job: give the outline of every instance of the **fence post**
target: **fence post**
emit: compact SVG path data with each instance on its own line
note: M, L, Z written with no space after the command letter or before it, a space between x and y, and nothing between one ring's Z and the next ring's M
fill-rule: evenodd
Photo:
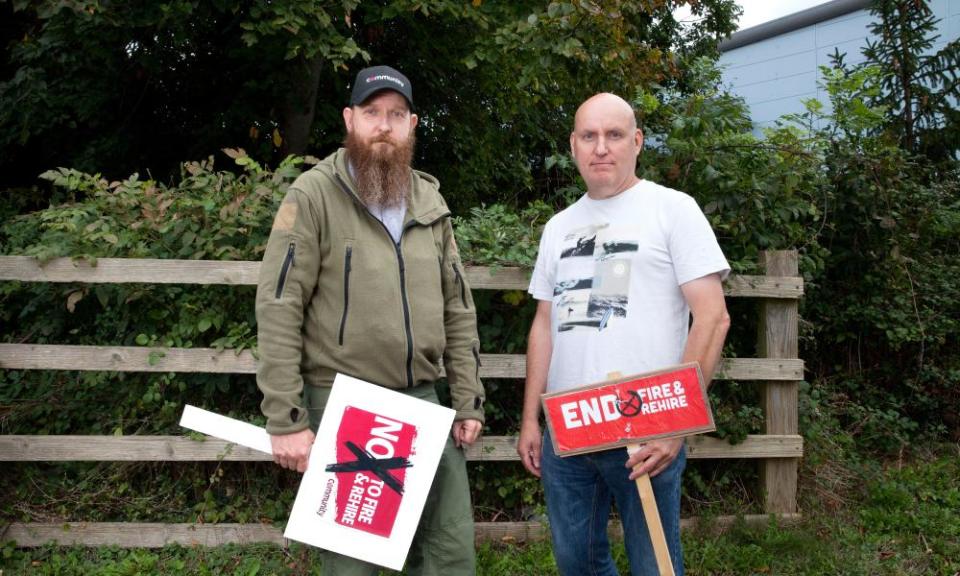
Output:
M758 356L769 358L798 358L798 300L766 298L761 301L758 336ZM764 504L766 513L791 513L797 511L798 458L769 458L761 461L760 477L765 499ZM760 383L763 391L763 408L765 416L765 434L789 435L798 434L798 399L799 381L767 381ZM799 276L797 251L766 251L761 254L761 262L767 276Z

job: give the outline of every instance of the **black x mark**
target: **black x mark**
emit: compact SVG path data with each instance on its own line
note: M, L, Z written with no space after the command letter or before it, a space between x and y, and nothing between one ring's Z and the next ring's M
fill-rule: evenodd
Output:
M399 494L403 494L403 483L387 472L391 469L407 468L412 467L412 463L405 457L395 457L379 459L350 441L346 441L345 445L358 459L354 461L330 464L326 468L326 472L354 472L367 471L380 478L388 486Z

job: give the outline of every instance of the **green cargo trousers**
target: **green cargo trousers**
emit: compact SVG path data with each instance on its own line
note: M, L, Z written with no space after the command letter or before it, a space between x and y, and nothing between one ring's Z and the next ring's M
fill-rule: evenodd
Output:
M410 575L435 576L472 576L476 573L473 511L470 497L465 455L461 449L456 447L449 434L405 564L405 573ZM380 570L379 566L329 551L324 551L322 576L376 576ZM304 404L309 410L311 427L314 432L318 429L324 407L329 396L330 388L306 385L304 395ZM401 391L411 396L434 403L439 403L432 383Z

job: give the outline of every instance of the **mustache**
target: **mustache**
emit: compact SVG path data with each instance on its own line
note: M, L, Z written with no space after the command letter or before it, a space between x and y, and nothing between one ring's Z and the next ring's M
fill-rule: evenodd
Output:
M365 140L353 133L347 133L344 144L349 158L356 171L355 180L361 201L368 206L399 206L410 193L410 169L415 140L412 133L406 141L397 141L388 134L380 134ZM377 142L391 144L387 149L374 149Z

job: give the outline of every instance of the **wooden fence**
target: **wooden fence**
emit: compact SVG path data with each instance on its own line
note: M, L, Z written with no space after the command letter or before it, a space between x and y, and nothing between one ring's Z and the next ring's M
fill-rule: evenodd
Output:
M758 347L760 358L724 358L715 378L755 381L762 387L766 434L749 436L736 446L716 438L697 436L688 441L688 458L753 458L759 462L766 513L789 519L797 517L797 463L803 452L803 439L798 433L798 384L803 376L803 362L798 357L798 299L804 294L795 251L765 252L765 276L732 275L725 283L725 296L760 300ZM25 343L0 344L0 370L73 370L131 372L255 373L256 361L248 350L238 355L230 350L100 346L45 345ZM0 435L0 462L115 461L270 461L268 455L211 438L199 443L184 436ZM41 265L32 257L0 256L0 281L72 283L115 283L256 285L260 262L243 262L134 259L100 259L95 266L63 257ZM157 547L172 543L209 545L284 541L279 527L260 524L204 524L55 522L0 525L0 540L15 539L20 547L38 546L53 541L63 544ZM470 267L466 273L474 290L526 290L530 272L523 269ZM477 524L477 540L541 538L546 528L536 522L494 522ZM485 436L467 452L470 461L516 461L515 437ZM482 354L482 378L525 378L523 355ZM765 522L765 514L747 519Z

